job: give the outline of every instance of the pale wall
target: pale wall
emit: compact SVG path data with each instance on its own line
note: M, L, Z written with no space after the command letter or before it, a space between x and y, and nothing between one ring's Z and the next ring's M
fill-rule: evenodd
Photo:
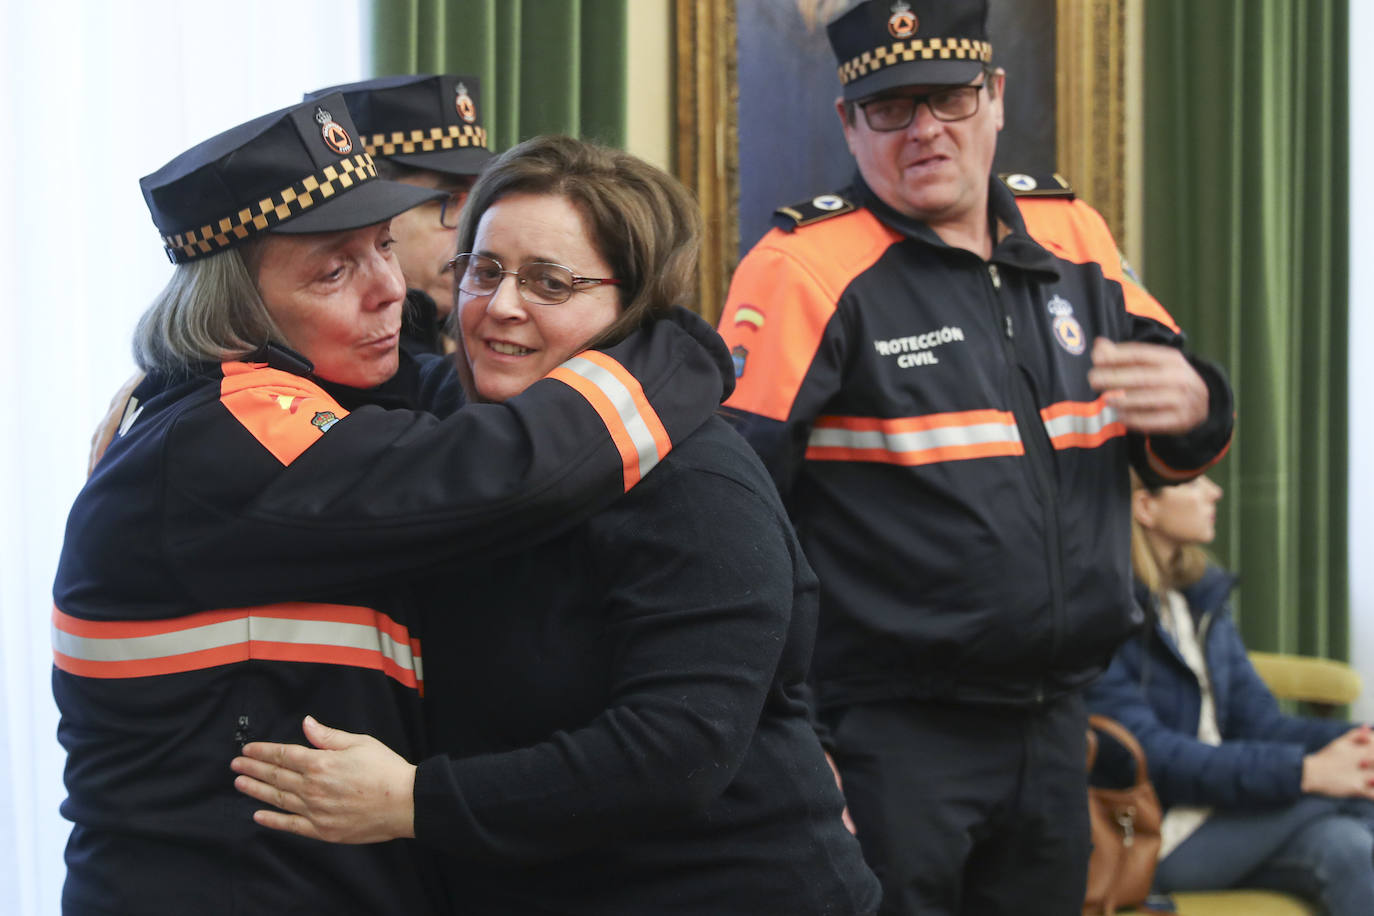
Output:
M634 0L628 4L627 117L626 147L628 151L668 171L672 171L672 144L674 113L674 100L672 94L672 71L674 64L672 49L672 0Z

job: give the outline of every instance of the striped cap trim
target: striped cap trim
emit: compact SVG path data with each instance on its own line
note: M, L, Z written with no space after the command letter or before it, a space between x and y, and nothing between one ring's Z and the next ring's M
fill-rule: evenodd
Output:
M548 376L571 386L589 402L604 422L622 460L626 493L656 466L671 449L671 442L665 427L649 402L638 380L614 359L599 351L584 351L553 370Z
M258 233L299 215L314 206L378 176L371 155L362 153L341 160L248 207L199 227L163 237L163 243L173 263L184 263L199 257L219 252Z
M385 156L425 152L470 147L487 147L487 134L483 127L472 125L449 125L416 130L373 134L364 141L365 151L374 156Z
M79 677L120 679L181 673L258 660L332 664L380 671L407 687L423 690L423 671L419 640L411 637L407 628L379 611L364 607L294 602L274 605L206 611L181 617L140 621L93 621L72 616L53 606L52 641L56 668Z
M976 60L990 64L992 57L991 42L965 38L930 38L899 41L865 52L841 65L838 70L840 80L843 85L890 66L920 60Z

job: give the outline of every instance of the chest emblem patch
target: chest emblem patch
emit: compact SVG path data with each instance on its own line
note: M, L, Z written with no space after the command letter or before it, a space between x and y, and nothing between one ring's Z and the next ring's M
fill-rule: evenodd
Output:
M313 416L311 423L323 432L327 432L330 428L338 422L338 418L332 411L319 411Z
M1054 316L1052 327L1055 338L1061 347L1069 353L1076 356L1083 354L1086 348L1086 335L1078 321L1073 316L1073 307L1068 301L1056 293L1047 304L1047 310Z

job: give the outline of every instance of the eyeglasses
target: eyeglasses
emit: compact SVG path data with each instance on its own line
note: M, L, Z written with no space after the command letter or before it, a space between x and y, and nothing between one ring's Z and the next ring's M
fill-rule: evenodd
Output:
M577 276L568 268L560 265L538 261L526 263L516 270L505 270L495 258L470 252L461 254L447 262L447 268L456 272L459 291L474 296L487 296L495 293L506 275L516 277L519 294L525 301L538 305L555 305L565 303L573 293L585 287L600 285L618 285L623 281L613 278L594 278Z
M440 223L444 228L457 229L463 206L469 194L470 188L465 187L452 191L440 201Z
M869 128L878 132L888 132L904 129L912 123L918 105L925 103L935 119L945 122L954 122L969 118L978 112L980 91L988 85L986 77L981 84L947 87L930 93L886 96L859 103Z

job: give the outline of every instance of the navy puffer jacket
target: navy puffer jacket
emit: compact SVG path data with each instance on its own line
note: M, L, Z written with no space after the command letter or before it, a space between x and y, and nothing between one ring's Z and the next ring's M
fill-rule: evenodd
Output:
M1104 676L1088 689L1089 711L1114 717L1135 734L1146 754L1150 776L1163 805L1191 804L1221 807L1253 807L1291 802L1299 798L1303 758L1349 729L1349 723L1281 714L1276 700L1252 666L1231 615L1228 599L1237 579L1229 573L1213 565L1196 584L1184 590L1203 647L1215 697L1222 745L1212 747L1197 740L1201 701L1200 683L1180 654L1173 638L1159 624L1157 601L1137 582L1137 598L1154 611L1141 635L1120 647Z

